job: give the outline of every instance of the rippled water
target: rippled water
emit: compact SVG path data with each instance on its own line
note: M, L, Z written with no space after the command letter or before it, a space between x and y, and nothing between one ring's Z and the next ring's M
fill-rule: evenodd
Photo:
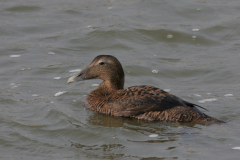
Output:
M102 159L213 159L240 159L240 148L240 117L239 97L240 81L240 13L239 0L172 0L166 1L148 0L115 0L72 0L68 1L60 0L37 1L19 0L17 1L0 1L0 102L0 159L7 159ZM124 118L116 118L103 115L87 110L82 105L88 93L97 87L101 80L93 80L70 84L66 83L68 77L85 67L96 56L102 54L110 54L116 56L121 62L125 71L126 79L125 87L141 84L146 84L159 87L188 101L204 106L209 110L208 114L214 117L228 121L227 125L209 125L166 123L158 122L150 123Z

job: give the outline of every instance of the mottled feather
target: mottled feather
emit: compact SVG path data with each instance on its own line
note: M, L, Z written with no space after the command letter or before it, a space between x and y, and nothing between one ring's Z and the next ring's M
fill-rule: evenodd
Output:
M143 85L133 86L123 90L124 82L124 73L121 64L115 57L108 55L102 55L96 57L91 64L88 65L86 69L83 70L79 73L73 77L69 78L68 82L91 79L102 79L103 81L98 88L93 91L88 95L85 103L88 108L92 110L96 111L100 113L107 114L115 116L130 117L135 118L140 120L155 121L187 122L209 123L222 122L223 121L210 117L199 110L196 107L204 108L195 104L188 102L161 89L151 86L147 85Z

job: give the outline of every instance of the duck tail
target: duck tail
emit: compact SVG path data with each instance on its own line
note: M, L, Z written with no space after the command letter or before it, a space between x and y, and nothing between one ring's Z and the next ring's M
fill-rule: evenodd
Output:
M183 101L187 106L194 107L198 107L203 109L207 111L210 111L208 110L207 109L203 107L189 102L185 101Z

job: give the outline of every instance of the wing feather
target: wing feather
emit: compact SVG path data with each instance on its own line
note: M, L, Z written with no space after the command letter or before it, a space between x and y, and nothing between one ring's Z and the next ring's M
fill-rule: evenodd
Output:
M158 88L150 86L140 85L142 86L135 86L116 92L113 96L109 98L107 105L111 110L113 115L118 116L129 116L136 115L151 111L163 111L178 106L187 106L192 107L197 106L197 105L187 102L173 95Z

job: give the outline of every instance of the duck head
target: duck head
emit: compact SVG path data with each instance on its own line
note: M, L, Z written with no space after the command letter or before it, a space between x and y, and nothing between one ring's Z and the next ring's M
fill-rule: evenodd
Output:
M84 69L75 75L69 78L67 82L69 83L73 82L86 80L91 79L102 79L104 84L107 84L117 89L123 89L124 83L124 72L121 64L116 57L109 55L99 55Z

